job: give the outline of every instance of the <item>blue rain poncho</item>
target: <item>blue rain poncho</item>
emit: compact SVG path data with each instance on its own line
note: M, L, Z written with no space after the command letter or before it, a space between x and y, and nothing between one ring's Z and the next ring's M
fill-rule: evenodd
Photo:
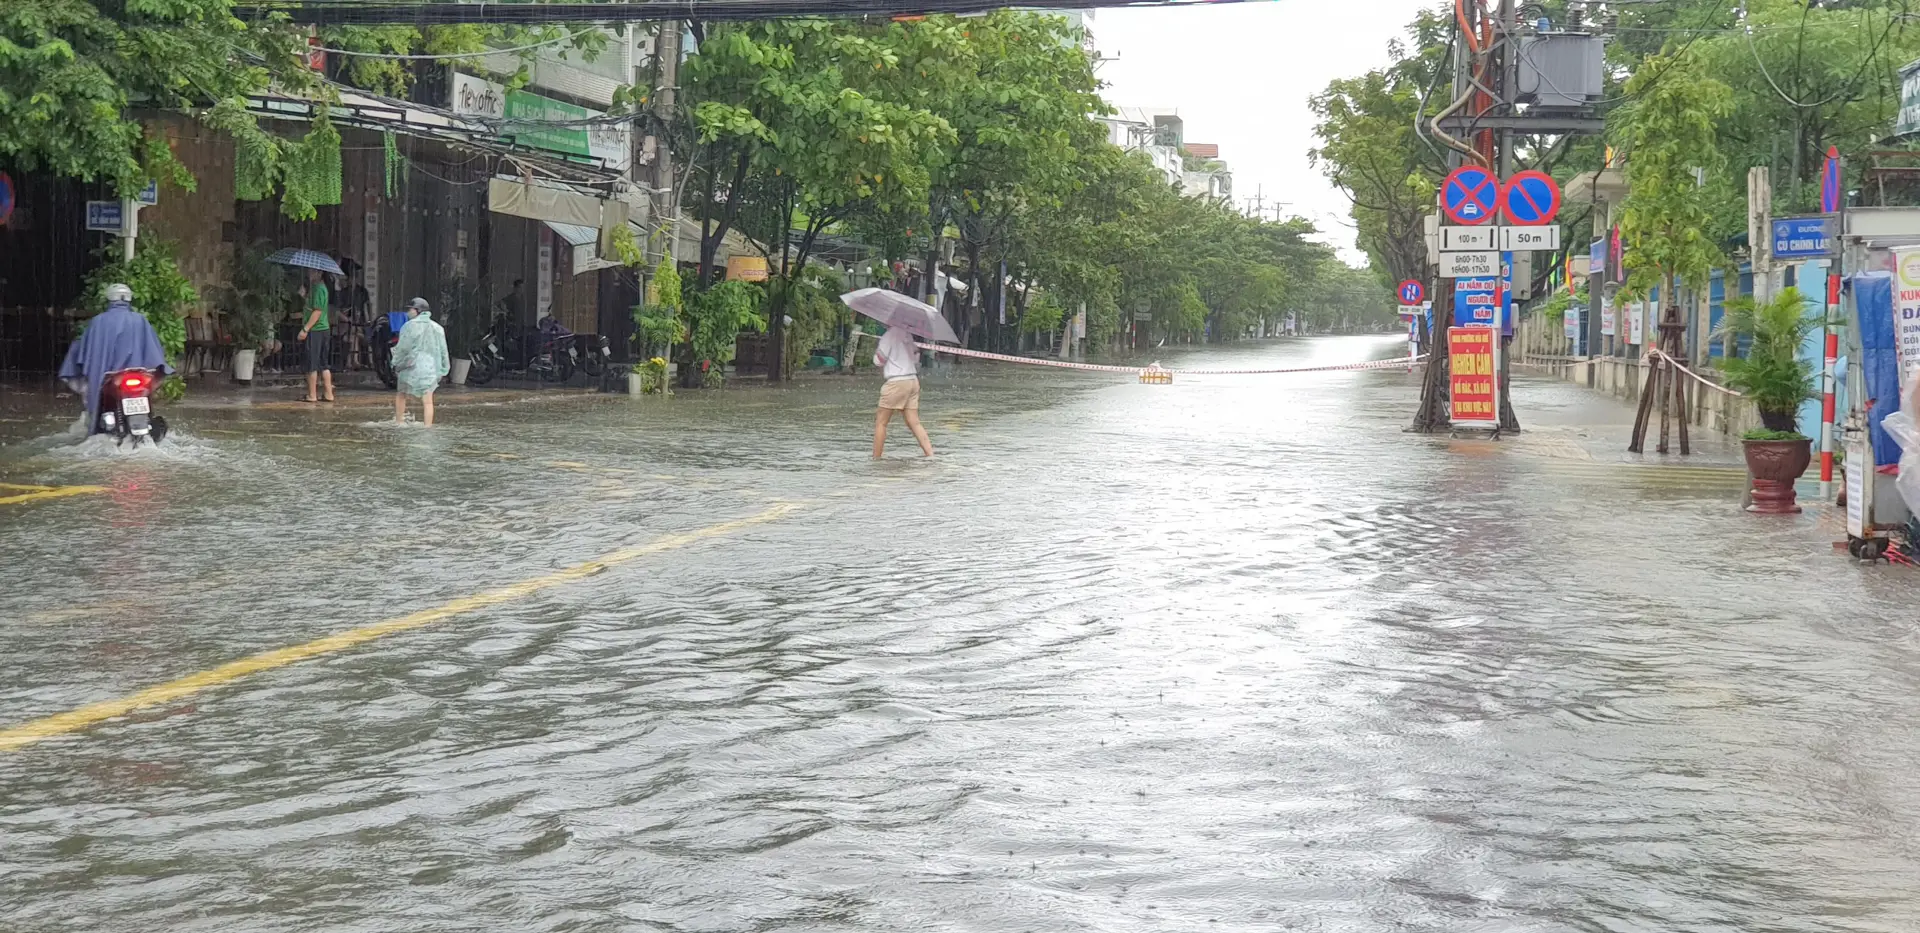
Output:
M431 319L430 312L420 312L403 326L393 351L393 360L399 390L410 396L422 397L434 390L451 369L444 329Z
M160 341L150 322L127 302L115 301L108 304L107 309L87 322L83 333L71 346L59 370L58 377L72 384L84 383L88 434L96 432L102 383L109 374L131 369L153 370L163 375L172 373Z

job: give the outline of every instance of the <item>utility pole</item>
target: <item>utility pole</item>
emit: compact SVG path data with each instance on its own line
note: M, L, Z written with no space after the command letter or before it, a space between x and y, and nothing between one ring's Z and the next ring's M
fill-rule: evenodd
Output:
M1583 98L1553 100L1554 106L1542 106L1539 91L1526 111L1520 110L1522 69L1520 28L1515 0L1453 0L1455 37L1453 99L1430 124L1434 138L1448 145L1450 170L1474 163L1503 180L1513 173L1516 137L1600 133L1605 123L1590 113L1600 75L1591 74L1592 88L1582 85ZM1413 426L1416 431L1440 430L1448 425L1445 329L1451 322L1453 283L1440 278L1434 282L1435 320L1428 339L1428 375ZM1517 432L1520 427L1510 401L1510 353L1500 351L1498 389L1499 430ZM1508 342L1504 335L1512 313L1510 296L1498 292L1497 344L1504 350ZM1575 37L1593 38L1579 29L1577 16L1573 21ZM1558 87L1554 94L1566 97Z
M665 130L673 125L676 110L682 23L677 19L659 25L655 46L657 83L654 90L653 109L656 122L654 161L651 181L653 217L664 238L657 257L671 263L677 262L679 199L675 181L671 139Z

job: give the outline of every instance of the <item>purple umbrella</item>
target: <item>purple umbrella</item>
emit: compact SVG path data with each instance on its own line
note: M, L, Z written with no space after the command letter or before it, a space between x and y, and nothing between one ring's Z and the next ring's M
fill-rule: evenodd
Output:
M324 253L314 250L295 248L283 248L269 255L266 261L278 264L313 269L334 274L343 274L343 270L336 261Z
M938 309L909 296L886 288L871 287L844 294L840 297L851 309L888 327L900 327L920 337L937 342L959 343L957 336Z

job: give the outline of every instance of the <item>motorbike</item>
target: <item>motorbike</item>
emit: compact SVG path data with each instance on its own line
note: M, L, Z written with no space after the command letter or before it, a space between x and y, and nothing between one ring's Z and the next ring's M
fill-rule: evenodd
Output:
M570 379L582 356L575 334L548 316L535 331L516 337L508 314L496 314L491 326L479 344L470 351L471 364L467 380L469 384L484 385L498 375L534 376L541 380L564 383ZM609 344L604 355L593 363L596 368L602 367L611 354Z
M109 374L102 382L95 432L115 436L117 447L131 438L136 447L150 439L157 445L167 436L168 425L165 419L152 411L152 398L158 382L158 374L152 370L131 369Z
M391 312L381 316L366 327L363 343L371 365L377 376L388 389L397 388L397 375L393 366L392 350L397 345L399 330L405 325L407 317L406 312Z
M579 345L577 349L580 370L587 376L593 379L598 379L605 373L612 358L610 339L603 335L578 335L576 340Z

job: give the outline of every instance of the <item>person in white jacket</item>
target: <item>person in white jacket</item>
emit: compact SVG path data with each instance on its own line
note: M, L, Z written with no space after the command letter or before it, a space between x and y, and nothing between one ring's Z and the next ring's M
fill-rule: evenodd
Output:
M933 448L918 415L920 387L917 375L919 351L910 332L900 327L891 327L882 337L874 358L875 365L882 368L886 380L881 391L876 420L872 457L876 460L883 458L888 426L894 412L900 413L927 458L933 456Z

